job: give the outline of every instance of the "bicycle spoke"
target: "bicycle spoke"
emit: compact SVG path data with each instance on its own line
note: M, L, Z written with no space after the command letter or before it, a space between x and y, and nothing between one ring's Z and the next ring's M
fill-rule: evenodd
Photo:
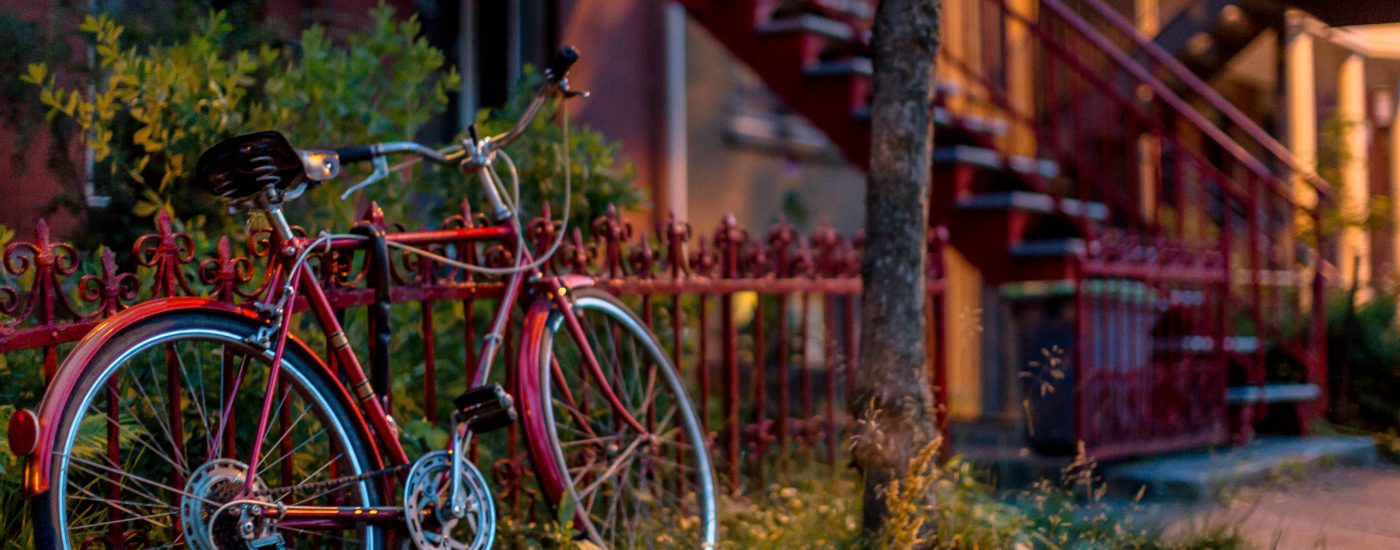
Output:
M120 519L106 521L69 527L70 531L75 531L79 532L121 523L125 523L139 520L149 523L158 528L164 528L165 524L154 521L154 518L168 517L176 515L178 512L165 512L156 514L124 516ZM131 514L136 513L114 504L112 506Z
M206 444L212 446L212 435L209 431L209 422L204 409L204 393L202 389L196 393L193 383L194 379L189 373L184 361L182 354L177 352L173 354L175 358L181 374L190 386L189 390L192 397L191 401L194 405L197 414L202 422L204 427ZM203 379L203 372L200 368L200 378ZM196 353L196 359L203 356ZM200 363L202 366L202 358Z
M556 385L574 384L571 393L551 391L553 415L548 418L556 444L566 458L562 474L572 486L583 527L603 545L618 548L688 545L693 541L706 542L713 528L713 480L704 464L703 432L690 411L676 371L643 323L622 311L610 297L593 298L584 306L575 298L583 338L556 339L548 363L541 363L541 380ZM587 391L593 372L571 379L552 361L579 360L586 354L585 346L591 348L603 377L595 391ZM672 522L677 511L700 521ZM645 433L637 433L628 416L639 422ZM611 401L602 388L610 388L618 400Z
M618 473L619 471L630 463L631 458L639 446L645 441L645 437L638 437L616 458L614 463L590 486L578 494L584 496L597 489L600 484Z
M230 498L227 482L241 483L247 469L236 470L248 456L221 455L226 449L243 450L257 434L269 444L260 458L255 483L262 487L270 485L261 475L281 468L283 485L298 486L347 474L350 480L312 491L280 493L280 498L251 496L256 499L320 502L328 495L348 495L351 502L377 504L362 493L367 484L335 449L361 449L364 445L347 441L328 419L325 400L308 393L305 367L283 363L287 375L272 396L276 417L258 434L245 422L238 431L233 422L240 411L248 415L250 402L260 401L269 362L265 356L244 352L245 338L211 341L200 336L171 341L153 340L146 347L123 355L125 363L102 368L109 378L95 382L100 398L84 397L85 406L71 422L73 432L53 455L62 476L56 484L66 519L58 525L74 545L121 525L135 525L152 535L142 540L147 547L184 547L181 506L195 501L212 511ZM358 546L365 532L379 533L381 526L332 527L328 533L307 525L285 531L289 548L305 547L307 543ZM206 451L213 464L186 461Z
M318 437L326 432L325 428L323 428L310 436L288 452L280 457L275 461L260 468L258 476L263 476L267 471L267 470L281 462L299 450L312 442Z
M325 432L324 427L323 429L309 437L292 449L280 455L278 459L270 464L266 464L259 468L258 476L264 476L269 468L281 462L297 450L309 443L314 438ZM272 448L280 448L280 444L290 435L295 427L310 412L311 406L309 403L299 414L292 424L284 430L282 435L269 447L269 454Z
M177 465L177 470L183 471L185 467L180 459L180 454L176 448L177 444L171 428L161 418L162 413L167 407L161 407L157 408L151 401L149 395L140 381L139 377L134 372L130 379L132 383L141 395L142 399L151 410L153 414L151 415L158 427L160 427L167 441L171 442L172 459ZM155 374L150 362L148 361L148 370L152 375L152 382L157 382ZM166 404L162 397L162 405Z
M150 486L162 489L178 495L199 500L204 503L210 505L217 505L213 501L191 494L180 489L176 489L168 485L161 483L121 470L109 467L93 461L89 461L69 454L63 455L71 461L77 461L79 465L89 468L93 468L104 473L114 473L130 479L144 483Z

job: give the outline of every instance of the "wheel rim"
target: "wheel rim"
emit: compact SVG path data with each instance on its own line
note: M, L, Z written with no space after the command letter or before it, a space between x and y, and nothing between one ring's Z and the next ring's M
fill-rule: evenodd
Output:
M265 388L270 355L249 347L238 334L215 328L188 328L162 333L140 341L106 365L77 402L77 411L57 450L59 462L53 477L57 523L65 547L76 547L91 541L119 538L148 547L204 546L186 538L181 507L189 498L200 501L208 511L232 490L225 485L220 495L190 493L184 482L212 457L246 459L257 420ZM345 450L353 446L349 428L332 412L336 409L314 387L307 372L295 362L285 360L257 474L257 482L279 488L367 472L362 456ZM360 481L314 491L297 491L256 497L263 500L291 504L371 505L368 482ZM377 536L372 528L335 532L314 532L287 526L278 529L291 547L342 540L361 546L375 546ZM231 406L222 405L220 397L231 393L238 379Z
M713 476L700 427L679 378L648 330L626 310L607 299L575 295L575 311L604 374L630 414L646 427L649 434L641 434L619 419L593 379L583 375L577 344L567 335L558 335L563 316L553 315L543 343L548 352L541 355L540 375L543 412L557 463L562 465L563 494L575 502L577 527L596 542L611 548L666 547L700 547L712 545L716 537Z

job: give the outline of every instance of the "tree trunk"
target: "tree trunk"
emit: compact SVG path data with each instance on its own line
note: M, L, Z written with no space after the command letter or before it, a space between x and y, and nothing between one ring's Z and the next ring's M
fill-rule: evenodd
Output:
M933 129L933 71L939 40L939 16L942 0L881 0L877 10L873 33L872 150L866 196L866 238L861 270L864 285L861 302L859 362L850 405L857 421L852 438L853 463L864 475L863 528L868 536L878 536L890 510L881 491L892 481L903 478L912 459L936 436L933 403L926 366L926 237Z

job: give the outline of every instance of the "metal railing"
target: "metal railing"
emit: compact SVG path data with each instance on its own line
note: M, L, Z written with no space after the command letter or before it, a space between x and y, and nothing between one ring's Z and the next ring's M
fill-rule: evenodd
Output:
M1100 0L1040 0L1032 11L1003 0L987 0L986 34L1000 37L1000 47L981 49L973 60L945 50L942 63L973 87L965 104L1007 118L1012 130L987 142L988 147L1051 159L1061 167L1056 177L1029 176L1026 184L1061 201L1099 202L1108 206L1107 220L1092 220L1084 207L1076 215L1087 246L1078 261L1073 294L1075 347L1068 359L1075 367L1075 434L1097 457L1148 452L1223 440L1229 429L1247 438L1256 410L1246 405L1228 419L1225 385L1264 385L1268 380L1268 354L1274 352L1301 366L1308 380L1326 391L1324 319L1323 298L1323 270L1317 268L1328 245L1320 228L1331 188L1266 132ZM1313 417L1326 405L1320 399L1304 406ZM1126 327L1132 334L1105 332L1104 327ZM1139 285L1143 291L1125 295L1117 290Z
M592 275L602 287L626 298L656 333L689 383L711 438L716 463L733 490L748 482L763 485L765 472L805 457L835 464L840 453L839 434L847 415L844 399L846 383L856 371L855 356L861 236L846 237L825 226L805 237L781 220L761 235L748 232L727 217L712 234L695 235L686 223L666 223L649 233L641 232L613 210L593 223L587 234L575 229L547 270ZM128 272L115 252L81 253L68 243L55 241L41 220L34 239L10 242L0 256L0 350L15 380L50 380L68 348L103 320L140 301L159 297L201 295L236 304L248 303L264 283L259 260L267 254L267 232L254 230L241 247L227 237L208 244L174 229L166 214L157 216L157 231L133 242ZM438 264L429 258L405 255L394 258L389 291L395 319L393 366L397 389L393 406L402 423L418 416L431 422L443 419L449 402L476 363L474 354L486 321L484 312L502 289L499 282ZM312 262L333 303L363 354L372 343L355 311L376 301L365 270L363 254L325 253ZM505 454L491 468L505 499L519 507L523 477L529 475L514 426L505 434ZM507 264L512 251L499 246L489 249L448 244L435 247L434 252L466 261ZM530 240L548 247L558 227L545 214L528 225ZM931 240L930 301L940 300L940 238ZM464 205L460 213L443 220L441 227L461 227L481 223ZM508 332L504 363L514 365L516 339ZM14 406L34 407L44 388L32 387L32 400ZM383 226L385 222L372 206L365 221ZM930 330L931 345L942 346L938 331ZM508 391L515 377L501 374Z

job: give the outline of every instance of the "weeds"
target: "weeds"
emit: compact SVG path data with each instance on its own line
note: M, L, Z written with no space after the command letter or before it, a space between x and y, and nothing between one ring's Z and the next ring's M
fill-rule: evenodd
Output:
M768 486L763 492L722 502L722 544L723 548L854 548L878 550L937 549L1133 549L1152 550L1249 549L1234 523L1223 520L1208 522L1183 532L1168 533L1156 525L1142 524L1134 520L1141 494L1125 506L1105 501L1106 487L1097 474L1097 464L1081 455L1063 471L1060 480L1042 480L1023 490L1004 492L979 480L974 466L957 456L939 463L941 440L935 440L919 452L909 465L905 479L883 489L890 511L886 530L875 541L860 538L860 483L854 473L832 471L826 466L813 464L780 477L784 482Z

